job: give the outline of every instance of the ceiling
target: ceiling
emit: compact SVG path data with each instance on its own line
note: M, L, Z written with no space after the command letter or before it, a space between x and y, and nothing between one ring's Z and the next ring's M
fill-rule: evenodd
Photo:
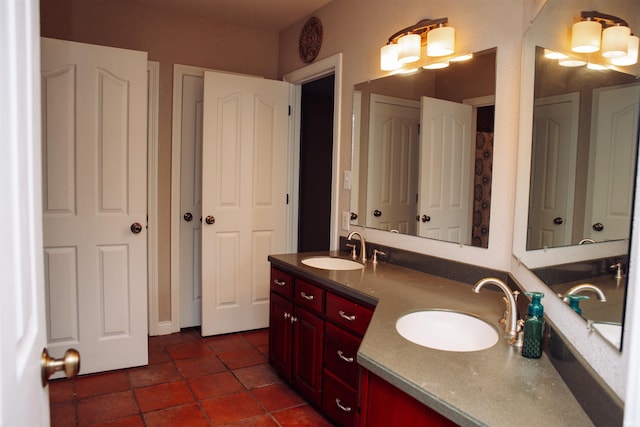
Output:
M146 6L165 9L173 12L200 16L237 24L241 24L278 32L330 2L332 0L131 0Z

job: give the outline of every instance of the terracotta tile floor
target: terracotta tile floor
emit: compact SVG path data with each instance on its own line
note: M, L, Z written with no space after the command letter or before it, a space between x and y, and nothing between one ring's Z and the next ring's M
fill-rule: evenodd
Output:
M52 381L50 387L51 425L55 427L89 426L332 426L282 381L268 364L268 329L204 338L200 336L197 329L185 329L181 333L149 338L149 366L133 368Z

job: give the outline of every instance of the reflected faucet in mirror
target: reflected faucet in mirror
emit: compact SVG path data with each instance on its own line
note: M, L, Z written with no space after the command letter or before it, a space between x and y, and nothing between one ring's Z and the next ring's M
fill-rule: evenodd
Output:
M601 289L596 286L592 284L580 284L572 287L563 295L558 293L558 296L566 303L577 313L582 316L582 310L580 306L580 301L588 300L590 298L585 295L578 295L585 291L589 291L595 293L599 301L603 303L607 301L606 297L604 293Z
M564 302L568 302L570 296L576 295L585 291L590 291L596 294L599 301L603 302L607 301L606 297L604 293L601 289L594 285L585 283L586 284L582 284L576 285L570 288L562 297Z

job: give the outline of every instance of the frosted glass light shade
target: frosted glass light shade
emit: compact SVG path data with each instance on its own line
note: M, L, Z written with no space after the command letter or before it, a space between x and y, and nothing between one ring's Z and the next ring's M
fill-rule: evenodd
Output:
M452 27L439 27L432 30L427 33L427 56L436 57L450 55L454 52L455 38L455 29Z
M398 69L401 65L398 61L398 54L399 50L398 45L394 44L389 44L381 47L381 71L392 71Z
M398 61L403 64L417 61L420 57L420 53L421 39L420 35L416 34L408 34L399 38L397 43L399 48Z
M572 32L571 49L573 52L584 53L590 53L597 52L600 48L602 26L599 22L587 20L574 23L572 27Z
M602 56L609 58L618 58L626 56L629 41L628 40L630 36L630 31L629 27L618 25L617 25L606 28L602 33Z
M630 36L628 40L628 44L627 53L624 57L616 58L611 58L611 64L619 66L627 66L636 64L638 60L638 54L640 42L640 38L636 36Z

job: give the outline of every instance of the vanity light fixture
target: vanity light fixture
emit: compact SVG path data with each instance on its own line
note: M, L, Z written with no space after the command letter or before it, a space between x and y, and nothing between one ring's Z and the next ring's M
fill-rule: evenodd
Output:
M455 48L455 28L448 26L448 17L436 19L424 19L413 25L394 33L388 40L387 44L381 48L380 59L380 66L382 71L394 71L404 67L412 69L419 67L432 69L447 67L453 58L432 61L428 58L441 58L453 55ZM459 60L471 58L464 55L454 58Z
M600 51L602 56L615 65L634 65L637 61L637 37L632 35L629 26L626 21L616 16L605 14L595 11L582 11L580 15L581 21L574 23L572 27L571 46L572 51L579 54L590 54Z
M625 56L618 58L612 58L611 61L612 64L618 66L628 66L636 64L638 60L638 55L640 40L639 36L631 35L628 40L628 44L627 53Z

